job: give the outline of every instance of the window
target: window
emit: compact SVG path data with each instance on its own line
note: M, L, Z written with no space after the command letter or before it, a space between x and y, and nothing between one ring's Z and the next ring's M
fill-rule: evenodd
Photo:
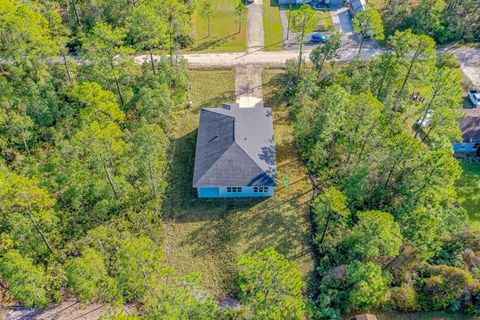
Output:
M227 192L232 193L242 192L242 187L227 187Z
M257 193L264 193L268 192L268 187L254 187L254 192Z

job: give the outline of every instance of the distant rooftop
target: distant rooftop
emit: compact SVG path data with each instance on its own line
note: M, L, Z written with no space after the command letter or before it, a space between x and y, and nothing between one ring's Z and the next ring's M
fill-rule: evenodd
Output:
M201 109L197 141L193 185L194 187L245 186L277 186L277 170L272 115L271 109L260 106L255 108L240 108L238 104L225 104L220 108L205 108Z
M356 14L366 9L367 5L365 1L366 0L350 0L350 4L351 10L352 10L354 14Z
M460 128L462 132L462 135L464 142L480 142L480 108L476 108L472 109L463 109L463 112L467 115L464 117L459 119Z

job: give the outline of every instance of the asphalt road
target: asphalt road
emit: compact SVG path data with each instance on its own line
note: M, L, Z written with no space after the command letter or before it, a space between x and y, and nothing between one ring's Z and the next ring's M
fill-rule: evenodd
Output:
M287 60L298 57L298 52L293 50L288 50L273 52L268 52L259 50L249 53L219 53L197 54L188 54L182 55L192 67L232 67L251 64L255 65L270 66L283 66ZM441 52L451 52L457 56L461 63L461 67L464 72L472 81L476 86L480 86L480 47L459 47L457 48L447 48L438 50ZM339 53L340 55L339 61L343 62L352 60L356 55L358 51L358 47L351 42L349 46L341 48ZM383 50L368 45L362 52L362 58L368 58L380 54ZM140 55L135 58L139 64L150 58L146 55ZM311 45L306 45L304 58L308 58L309 53L315 47ZM156 59L161 58L158 55Z

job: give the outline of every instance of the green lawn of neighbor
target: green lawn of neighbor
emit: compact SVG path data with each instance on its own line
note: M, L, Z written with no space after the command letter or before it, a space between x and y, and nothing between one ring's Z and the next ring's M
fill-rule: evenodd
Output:
M331 16L330 11L317 11L318 18L317 31L332 31L334 28L333 21Z
M278 3L278 0L263 0L263 19L266 51L278 51L282 50L283 44L283 30Z
M211 21L211 36L208 38L208 23L206 18L200 15L201 0L198 3L196 11L193 15L193 25L192 36L195 43L187 50L198 52L242 52L246 50L246 29L247 19L246 14L243 19L241 31L239 33L239 24L238 17L235 15L234 10L238 0L213 0L214 10L214 16Z
M185 111L182 126L176 139L169 195L166 202L165 231L165 247L167 263L183 275L199 271L202 275L201 284L218 299L237 294L238 290L235 281L237 274L236 262L239 255L272 246L300 263L305 279L309 279L314 270L313 256L308 243L311 234L308 213L308 207L312 194L312 186L307 176L307 172L298 155L294 141L287 110L284 104L273 110L279 176L282 181L284 174L288 172L290 185L287 189L281 181L274 198L242 199L198 199L192 184L195 146L200 107L207 106L218 106L223 102L234 101L235 75L233 71L215 71L190 71L192 84L190 94L194 107ZM265 89L266 95L273 96L273 91L268 84ZM268 74L265 81L270 82L272 77ZM275 100L269 97L268 101Z
M325 11L319 10L317 11L316 11L318 18L318 19L315 31L318 32L325 32L330 31L328 32L334 31L334 26L330 11ZM292 7L292 12L299 9L301 7L299 6L294 6L296 7ZM292 20L293 18L293 13L292 15Z
M471 220L475 225L480 226L480 164L472 164L464 162L462 165L463 169L463 173L461 177L457 182L456 187L459 199L462 206L467 212Z
M384 9L386 5L386 1L384 0L367 0L367 4L372 7L378 10L380 10Z

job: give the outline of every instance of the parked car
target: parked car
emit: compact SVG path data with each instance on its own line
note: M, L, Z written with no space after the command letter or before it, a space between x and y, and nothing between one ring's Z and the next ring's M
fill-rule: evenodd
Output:
M329 40L329 37L330 36L319 33L316 33L311 36L311 42L316 43L324 43Z
M469 98L473 105L478 108L480 107L480 90L469 90L468 93Z
M418 124L423 128L427 128L431 123L431 118L432 118L434 114L434 110L430 109L428 110L427 110L425 114L422 118L418 120Z

